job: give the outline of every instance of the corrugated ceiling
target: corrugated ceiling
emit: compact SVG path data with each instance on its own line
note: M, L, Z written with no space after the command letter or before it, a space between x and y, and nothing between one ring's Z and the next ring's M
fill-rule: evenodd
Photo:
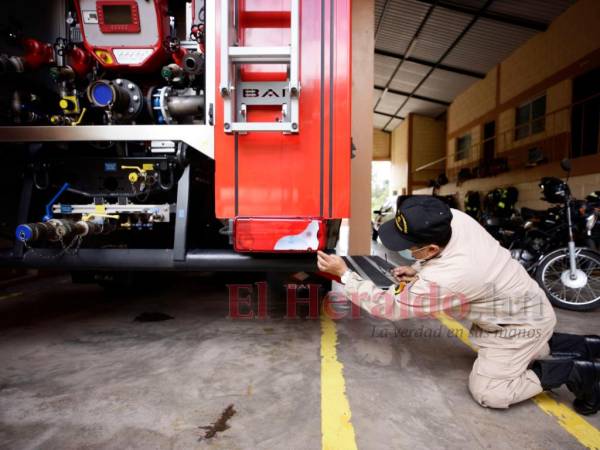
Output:
M374 127L390 131L400 124L402 119L412 112L434 117L441 116L453 99L534 35L544 30L552 20L566 10L575 0L376 0L375 11L376 40L374 102ZM386 87L388 91L381 97Z

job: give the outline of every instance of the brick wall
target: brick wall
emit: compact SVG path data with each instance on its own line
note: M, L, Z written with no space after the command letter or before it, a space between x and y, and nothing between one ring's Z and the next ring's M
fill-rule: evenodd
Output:
M600 2L596 0L580 0L554 20L546 32L536 35L502 62L501 68L500 99L501 104L508 101L526 89L540 82L596 50L600 45Z
M444 171L444 163L441 162L427 169L415 173L415 169L439 159L443 158L445 154L446 128L446 123L442 120L437 120L428 117L412 114L412 147L411 170L413 174L412 178L414 183L425 182L435 178Z
M528 100L532 99L544 94L546 95L546 110L548 115L544 131L515 142L514 137L515 115L515 108L511 108L504 111L499 114L497 124L497 131L498 137L496 151L499 155L518 146L528 145L540 140L566 132L570 132L570 111L568 108L571 103L572 95L571 96L572 84L570 78L559 82L538 93L531 96Z
M451 133L494 109L496 104L497 69L493 68L484 79L477 82L472 85L465 91L455 98L448 110L448 133Z
M470 165L481 158L480 151L480 142L482 133L481 132L481 125L476 125L469 129L464 131L455 137L449 138L447 141L447 156L446 169L452 169L459 166ZM466 157L458 161L455 161L456 143L456 139L466 134L471 134L471 141L472 145Z
M390 148L391 134L378 129L373 129L373 160L377 160L384 161L390 159Z
M538 183L542 176L556 176L564 179L565 175L557 162L529 170L515 173L508 173L495 177L481 178L466 181L459 186L454 182L444 185L440 190L439 195L455 195L462 210L464 206L464 197L467 191L478 191L483 195L495 188L500 187L515 186L519 191L519 200L517 204L518 208L525 207L537 209L546 209L551 205L540 199L541 196ZM600 173L571 177L568 182L575 198L582 199L592 191L600 189ZM431 194L432 190L429 188L416 190L414 194Z
M408 120L404 120L399 126L394 129L391 135L391 175L390 192L396 191L400 194L407 190L408 184Z
M600 0L580 0L552 22L546 32L536 35L489 72L485 79L478 81L456 98L448 109L447 168L449 176L455 175L461 167L472 167L478 164L481 153L482 124L492 120L496 121L496 157L508 157L509 161L522 160L520 152L526 152L544 140L544 154L548 146L550 155L558 158L561 151L566 155L568 148L571 114L568 108L572 101L572 77L600 65ZM515 112L516 107L533 99L542 94L546 94L546 109L547 117L545 131L514 142ZM456 138L470 132L472 147L469 158L454 162ZM525 176L531 176L531 171L526 171Z

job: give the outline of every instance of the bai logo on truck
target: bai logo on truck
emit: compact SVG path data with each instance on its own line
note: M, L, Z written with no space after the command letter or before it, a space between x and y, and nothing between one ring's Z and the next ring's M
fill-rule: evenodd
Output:
M282 98L287 98L287 89L277 89L277 90L270 88L263 89L257 88L246 88L242 90L242 96L244 99L249 98L263 98L267 97Z
M244 82L240 84L238 95L238 102L248 105L281 105L289 103L289 83L285 82Z

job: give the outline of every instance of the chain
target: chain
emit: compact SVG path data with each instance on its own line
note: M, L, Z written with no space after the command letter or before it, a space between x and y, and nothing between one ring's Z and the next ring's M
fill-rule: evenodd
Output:
M57 259L67 254L73 256L77 254L81 246L83 240L83 236L77 235L70 241L68 245L65 245L61 235L58 240L61 246L61 251L54 255L50 255L50 256L42 254L32 247L25 241L22 241L25 248L26 248L27 252L37 256L44 259L51 260Z

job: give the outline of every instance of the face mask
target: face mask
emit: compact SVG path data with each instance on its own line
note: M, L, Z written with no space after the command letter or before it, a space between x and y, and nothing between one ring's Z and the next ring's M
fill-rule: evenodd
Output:
M417 260L417 258L413 257L412 253L414 252L409 249L408 249L403 250L398 252L400 256L407 260L411 263L415 263ZM416 252L423 249L427 247L428 246L424 246L413 251Z
M406 249L398 252L401 257L407 260L408 260L409 263L413 263L416 262L416 258L413 257L410 249Z

